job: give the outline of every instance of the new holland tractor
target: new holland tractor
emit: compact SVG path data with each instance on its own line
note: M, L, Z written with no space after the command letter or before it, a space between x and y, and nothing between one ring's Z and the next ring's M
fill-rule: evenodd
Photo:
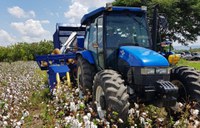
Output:
M104 118L108 116L112 116L112 112L116 111L121 119L126 119L129 108L129 104L132 102L142 102L160 104L164 106L174 106L178 100L185 99L189 97L199 99L200 97L200 78L199 74L195 69L183 66L171 68L170 66L175 64L178 62L177 55L172 55L171 51L165 51L164 56L156 51L160 47L155 36L158 35L158 25L159 25L157 17L154 18L154 23L151 33L147 23L147 15L146 8L130 7L111 7L104 8L106 7L99 8L83 16L80 24L86 26L86 32L84 44L84 50L80 52L77 57L77 73L78 85L83 91L83 93L87 93L87 90L93 93L93 101L96 101L96 108L100 118ZM156 16L156 10L154 15ZM170 42L168 46L171 46Z
M50 85L52 90L56 84L56 75L57 73L63 76L68 72L72 73L81 92L85 95L92 93L95 104L95 107L100 118L105 118L109 116L114 116L112 112L117 112L119 117L120 118L125 120L127 117L130 103L137 102L141 102L160 105L167 107L174 106L178 100L194 99L199 100L200 98L200 75L195 69L184 66L172 68L172 65L176 64L179 58L170 51L162 51L161 45L157 43L159 21L156 13L155 12L153 26L150 32L147 19L147 12L145 7L115 7L110 6L99 8L83 16L81 20L81 28L76 28L57 25L57 33L54 34L54 47L60 49L63 54L59 55L48 55L35 57L41 67L41 61L50 61L50 62L45 70L48 70ZM75 63L63 63L70 59L74 59ZM66 39L64 35L64 30L68 30ZM165 44L171 46L171 44L165 42ZM76 38L76 43L73 42L74 38ZM61 41L63 38L64 42Z

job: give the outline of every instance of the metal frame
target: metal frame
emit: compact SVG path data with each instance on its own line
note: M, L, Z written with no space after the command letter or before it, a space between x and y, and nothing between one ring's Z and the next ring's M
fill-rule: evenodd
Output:
M54 34L53 35L54 49L56 48L60 49L61 47L61 43L59 39L59 37L68 37L70 36L72 32L77 32L77 36L85 36L85 30L86 28L82 26L83 27L72 27L65 24L57 23L56 26L56 30ZM64 34L60 34L60 31L65 31L66 33Z

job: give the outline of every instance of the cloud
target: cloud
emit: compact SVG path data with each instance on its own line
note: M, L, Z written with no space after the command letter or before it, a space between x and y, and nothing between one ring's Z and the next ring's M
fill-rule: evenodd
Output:
M34 37L38 37L48 34L49 32L43 28L42 23L49 23L49 21L47 20L42 21L30 19L28 20L27 20L24 22L15 22L11 23L11 27L12 27L22 34L22 35Z
M40 22L43 24L49 24L51 22L47 20L41 20Z
M64 15L67 19L68 18L69 23L80 23L80 20L82 16L88 12L88 7L87 7L83 5L78 2L74 2L70 7L69 5L69 9L66 13L65 11Z
M69 7L69 11L68 9L65 13L64 11L64 15L67 19L68 17L68 22L73 24L77 24L81 22L80 21L83 15L88 13L89 10L103 6L107 5L106 4L106 3L114 1L115 0L98 0L92 1L94 0L88 0L83 2L82 0L71 0L71 5Z
M51 39L51 35L49 31L45 30L43 26L41 25L51 23L47 20L40 20L42 21L37 20L29 19L24 22L15 22L11 23L11 27L13 28L21 34L20 39L18 39L18 42L23 42L21 41L28 42L35 42L45 39L49 40Z
M14 36L13 38L10 34L9 36L9 33L2 29L0 29L0 46L5 46L9 44L14 42L15 41Z
M17 6L15 6L7 9L10 14L18 18L34 18L36 16L34 11L30 10L32 11L26 11L28 12L25 11L21 8Z

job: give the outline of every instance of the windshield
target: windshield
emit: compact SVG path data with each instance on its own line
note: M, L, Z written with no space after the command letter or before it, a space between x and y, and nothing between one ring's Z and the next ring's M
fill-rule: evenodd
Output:
M145 47L149 47L150 45L148 31L144 13L135 14L133 13L127 12L129 13L123 13L119 14L113 13L109 14L106 19L106 37L107 47L110 48L116 48L120 46L127 45L131 45Z

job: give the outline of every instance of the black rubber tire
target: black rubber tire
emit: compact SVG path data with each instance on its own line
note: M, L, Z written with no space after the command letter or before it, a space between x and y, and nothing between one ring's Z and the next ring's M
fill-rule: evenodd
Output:
M96 72L96 70L95 66L91 64L86 60L80 56L79 56L77 60L77 76L78 74L79 76L78 71L79 67L81 71L80 78L80 80L77 80L80 85L77 85L81 87L81 91L83 91L83 93L86 93L87 89L88 91L92 91L93 82L94 76ZM76 77L79 78L78 76Z
M128 100L129 98L129 96L127 92L127 87L125 87L124 82L122 79L121 75L116 72L117 71L109 70L102 70L95 75L94 80L93 97L93 101L96 102L96 95L97 87L100 86L101 86L102 89L105 97L106 107L106 111L105 118L109 117L107 116L109 115L112 119L114 115L113 116L112 112L117 112L119 118L123 119L124 122L127 122L128 112L130 104ZM97 108L97 106L94 107Z
M185 66L179 66L181 67L176 67L171 70L171 72L170 79L172 83L176 80L181 82L183 84L183 88L179 88L179 91L180 97L185 97L184 98L184 100L189 100L187 99L193 100L197 100L195 101L200 102L200 75L198 71L193 68ZM186 91L186 94L183 96L183 95Z

